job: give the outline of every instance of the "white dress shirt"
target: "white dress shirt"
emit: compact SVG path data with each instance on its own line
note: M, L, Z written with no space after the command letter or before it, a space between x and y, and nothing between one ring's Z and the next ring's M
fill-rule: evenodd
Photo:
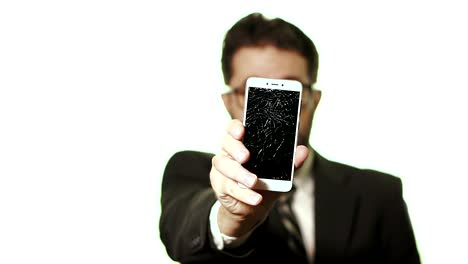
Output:
M309 262L312 263L315 253L315 238L314 203L314 182L311 174L312 170L314 152L310 151L309 156L301 168L295 171L294 180L293 180L296 190L293 196L292 203L292 210L296 217L301 233ZM233 237L222 234L219 228L217 220L218 212L221 205L217 200L211 209L209 218L211 233L215 244L218 249L222 250L225 248L234 248L245 242L250 236L257 226L261 224L262 222L257 225L248 233L240 237Z

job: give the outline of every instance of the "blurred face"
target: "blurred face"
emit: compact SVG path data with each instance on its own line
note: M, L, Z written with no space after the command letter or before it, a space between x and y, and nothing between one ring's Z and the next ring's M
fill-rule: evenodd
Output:
M311 86L310 80L307 73L307 62L303 56L296 52L277 48L273 46L268 45L266 46L260 46L244 47L238 50L234 55L232 59L232 77L228 84L234 91L223 95L223 99L225 106L231 117L242 121L243 117L244 97L245 85L247 78L252 76L259 77L279 79L291 79L296 80L307 86ZM303 92L298 140L298 144L303 145L308 145L314 112L320 100L321 92L316 90L304 89Z

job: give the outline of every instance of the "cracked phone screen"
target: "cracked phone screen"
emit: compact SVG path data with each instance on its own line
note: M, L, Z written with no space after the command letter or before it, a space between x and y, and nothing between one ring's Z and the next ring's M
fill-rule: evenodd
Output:
M261 178L290 181L293 168L293 161L296 139L296 127L298 119L298 110L300 99L300 92L265 88L250 87L248 91L245 121L245 132L243 143L250 152L250 158L244 165L244 167Z

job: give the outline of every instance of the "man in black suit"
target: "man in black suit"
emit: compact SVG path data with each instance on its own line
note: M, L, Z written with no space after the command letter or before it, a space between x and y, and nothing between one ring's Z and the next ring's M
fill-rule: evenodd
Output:
M218 154L185 151L177 153L170 159L165 170L162 186L160 229L161 238L171 258L184 263L420 263L419 256L406 206L402 196L402 185L400 179L380 172L360 169L330 161L319 155L308 143L314 113L321 97L321 92L313 87L317 79L318 55L313 42L297 27L281 19L270 20L257 13L244 17L227 32L223 45L222 66L225 82L232 90L223 95L224 104L233 119L228 126ZM241 166L249 159L249 152L242 143L244 128L242 124L245 80L251 76L297 80L304 85L295 165L296 169L294 179L295 191L288 194L250 189L257 183L257 177ZM291 207L284 207L288 196ZM241 188L237 183L241 183L250 188ZM285 217L285 210L293 213Z

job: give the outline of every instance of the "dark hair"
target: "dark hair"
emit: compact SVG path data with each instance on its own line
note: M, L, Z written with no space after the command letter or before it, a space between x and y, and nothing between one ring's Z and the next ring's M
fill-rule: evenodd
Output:
M279 18L271 19L266 19L261 13L253 13L239 20L226 34L223 45L221 63L225 83L228 84L232 76L232 58L236 51L243 47L250 46L272 45L278 48L294 51L305 57L308 67L308 74L313 85L316 82L318 69L318 54L314 43L296 26Z

